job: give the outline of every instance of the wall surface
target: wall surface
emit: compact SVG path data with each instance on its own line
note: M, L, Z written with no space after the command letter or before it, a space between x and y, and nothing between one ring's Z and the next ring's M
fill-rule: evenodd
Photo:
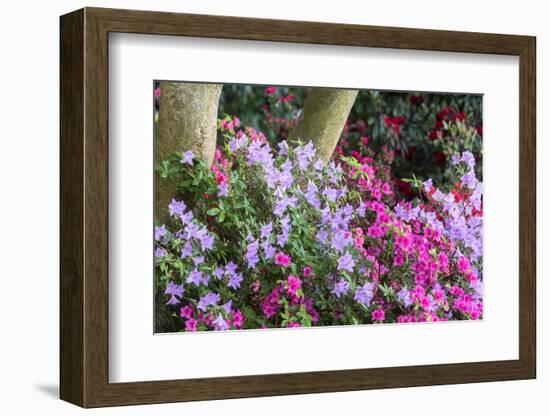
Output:
M544 140L543 122L550 97L549 79L550 33L544 2L532 0L516 1L419 1L363 2L347 0L318 2L287 0L269 2L238 0L221 1L207 0L180 1L159 0L91 1L87 2L65 0L35 1L18 0L3 2L0 13L1 76L2 84L0 104L0 163L2 198L0 205L0 300L2 335L0 346L1 414L36 414L69 415L84 413L80 409L58 400L58 217L59 169L58 124L59 53L58 16L84 6L95 6L286 19L537 35L538 105L538 339L539 343L538 380L526 381L283 397L91 410L86 414L119 415L214 415L349 414L450 415L479 414L547 414L550 409L550 361L546 356L549 310L542 301L549 298L550 285L544 282L550 262L544 252L549 242L549 221L544 221L542 213L550 210L547 188L543 194L543 183L547 182L549 169L543 164L550 159L550 146Z

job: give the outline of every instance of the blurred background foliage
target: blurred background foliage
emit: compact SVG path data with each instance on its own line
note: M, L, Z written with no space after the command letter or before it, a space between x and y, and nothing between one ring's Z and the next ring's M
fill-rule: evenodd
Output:
M353 155L358 158L365 156L382 160L390 166L396 190L402 197L411 198L416 195L407 179L415 177L422 180L430 179L439 187L450 191L456 179L450 166L450 156L468 149L477 159L477 175L482 181L482 94L462 94L360 90L351 112L335 154ZM249 127L264 135L272 145L286 138L300 116L309 88L302 87L224 84L219 105L219 143L230 132L245 131ZM155 100L155 116L158 117L158 96Z

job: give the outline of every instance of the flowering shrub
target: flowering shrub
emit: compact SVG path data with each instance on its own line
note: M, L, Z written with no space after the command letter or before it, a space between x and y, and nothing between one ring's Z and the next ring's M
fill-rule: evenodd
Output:
M393 176L398 196L412 200L417 194L408 183L400 181L404 177L410 177L413 173L421 177L431 178L437 186L445 188L454 182L450 159L453 154L468 150L473 154L477 162L476 174L481 178L482 143L481 96L471 95L411 93L368 90L361 90L358 94L342 136L338 150L345 155L356 153L382 159ZM240 114L247 125L263 132L272 145L286 138L296 123L304 103L306 89L277 86L253 86L231 85L225 87L220 104L223 113Z
M209 168L190 151L174 154L159 167L161 177L174 183L179 191L167 208L166 220L155 226L155 263L158 302L171 313L171 320L163 324L161 331L185 331L288 327L477 319L483 316L482 283L482 186L476 171L476 158L470 150L452 154L449 168L457 180L451 189L441 189L431 178L422 182L415 178L403 180L414 194L408 199L398 200L390 166L394 156L388 147L375 158L366 151L349 154L340 148L328 164L318 160L312 143L288 143L283 140L272 146L265 135L256 129L239 130L240 119L227 116L220 120L218 126L224 139L218 148L213 166ZM393 133L398 133L405 120L392 118L386 122Z

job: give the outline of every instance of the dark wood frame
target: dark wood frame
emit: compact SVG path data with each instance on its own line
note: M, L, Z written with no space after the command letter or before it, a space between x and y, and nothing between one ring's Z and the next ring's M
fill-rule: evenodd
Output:
M60 17L60 54L61 76L60 107L61 152L60 331L60 395L63 400L85 407L91 407L247 397L345 391L368 389L527 379L536 378L536 282L535 267L536 197L535 140L536 110L536 41L534 37L522 36L274 20L91 8L85 8ZM518 145L520 160L520 194L519 337L519 360L298 373L127 383L108 383L108 36L109 32L119 32L287 42L511 55L519 56L520 74L520 139Z

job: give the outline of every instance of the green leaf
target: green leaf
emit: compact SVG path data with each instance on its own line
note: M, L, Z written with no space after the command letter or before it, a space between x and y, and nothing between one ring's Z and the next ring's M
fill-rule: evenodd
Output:
M218 208L212 208L207 211L207 215L212 216L216 216L222 211Z

